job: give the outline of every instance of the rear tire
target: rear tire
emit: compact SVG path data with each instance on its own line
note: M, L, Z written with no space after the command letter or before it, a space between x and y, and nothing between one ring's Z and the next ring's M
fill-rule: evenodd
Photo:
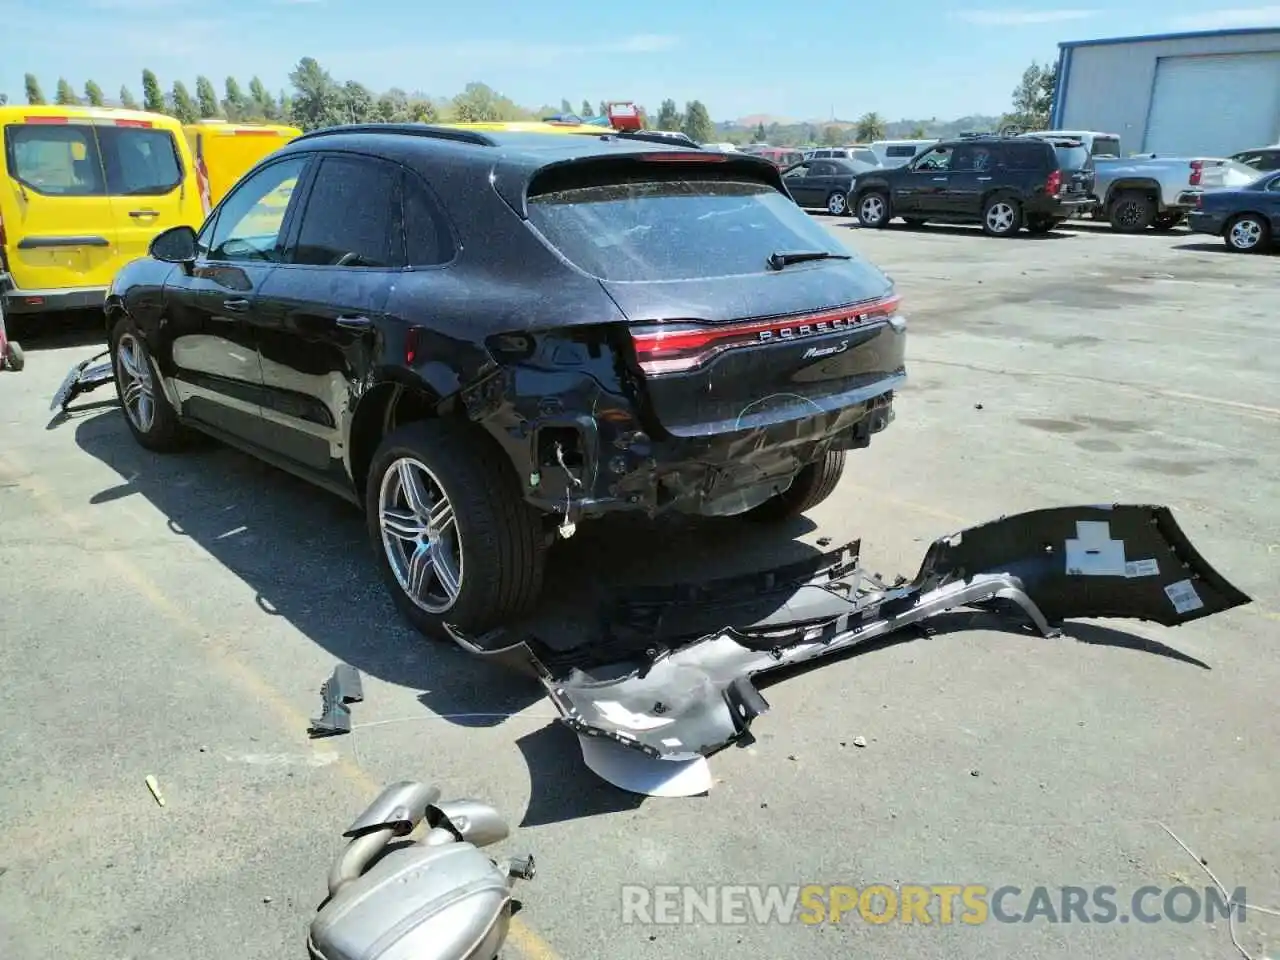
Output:
M857 196L857 218L861 226L874 229L882 229L887 225L892 216L888 195L878 190L872 190Z
M19 343L13 341L9 341L7 362L10 369L15 372L23 371L25 364L25 355Z
M1229 250L1236 253L1260 253L1269 246L1271 237L1269 225L1264 218L1255 214L1247 213L1236 217L1228 225L1223 234L1224 241Z
M788 489L749 511L744 515L747 519L757 522L778 522L798 517L827 499L835 490L843 474L846 458L846 450L828 452L823 458L802 468Z
M1157 213L1156 205L1149 195L1136 191L1125 191L1116 196L1111 203L1108 213L1108 219L1113 230L1117 232L1134 234L1146 231L1155 221Z
M188 447L194 435L179 422L178 414L164 392L163 381L143 336L129 320L121 318L115 325L108 341L116 392L129 430L138 444L144 448L157 453L173 452Z
M982 213L982 228L989 236L1000 237L1009 237L1015 235L1023 226L1023 212L1021 206L1017 201L1007 197L997 197L988 202Z
M449 640L446 623L470 635L485 632L529 610L541 596L547 548L539 513L523 501L517 480L500 449L473 427L447 420L425 420L404 425L384 438L372 460L365 496L367 530L382 575L399 611L419 632L434 639Z

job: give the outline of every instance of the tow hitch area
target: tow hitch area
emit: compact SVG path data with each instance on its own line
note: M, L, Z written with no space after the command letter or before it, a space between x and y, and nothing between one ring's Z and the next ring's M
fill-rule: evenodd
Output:
M747 736L752 721L770 708L751 680L758 675L846 652L858 645L909 628L928 630L928 619L960 606L1019 616L1046 637L1056 636L1067 619L1129 618L1175 627L1252 601L1216 572L1191 545L1167 507L1144 505L1057 507L1009 516L938 539L930 547L914 580L885 581L861 565L858 540L804 564L690 586L646 588L613 602L600 642L569 658L530 638L498 649L493 636L460 642L473 652L492 655L521 649L528 655L564 723L583 737L606 738L656 760L684 761L707 756Z
M114 381L114 373L111 361L102 359L109 356L109 351L105 351L74 366L63 380L50 405L50 410L65 412L72 400L101 386Z

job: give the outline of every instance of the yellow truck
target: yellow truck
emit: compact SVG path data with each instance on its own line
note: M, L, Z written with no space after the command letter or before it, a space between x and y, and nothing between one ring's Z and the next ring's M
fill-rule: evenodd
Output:
M294 128L201 123L185 130L176 118L147 112L105 107L0 105L0 141L3 147L3 174L0 178L0 309L10 316L99 306L119 267L146 254L152 237L183 223L199 229L208 211L236 178L268 153L299 134ZM197 166L196 149L202 150L203 165ZM252 128L252 135L234 132Z

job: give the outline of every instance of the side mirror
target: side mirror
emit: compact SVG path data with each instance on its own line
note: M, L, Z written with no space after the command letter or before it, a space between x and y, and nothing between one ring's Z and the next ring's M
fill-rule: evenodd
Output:
M154 237L150 244L148 252L151 257L162 262L175 263L191 263L197 258L197 235L194 229L187 225L179 225L166 230Z

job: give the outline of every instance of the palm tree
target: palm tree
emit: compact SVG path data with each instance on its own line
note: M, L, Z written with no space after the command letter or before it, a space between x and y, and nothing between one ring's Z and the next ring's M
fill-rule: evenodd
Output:
M860 117L857 123L857 141L864 143L880 140L885 137L885 123L882 117L876 112L869 112Z

